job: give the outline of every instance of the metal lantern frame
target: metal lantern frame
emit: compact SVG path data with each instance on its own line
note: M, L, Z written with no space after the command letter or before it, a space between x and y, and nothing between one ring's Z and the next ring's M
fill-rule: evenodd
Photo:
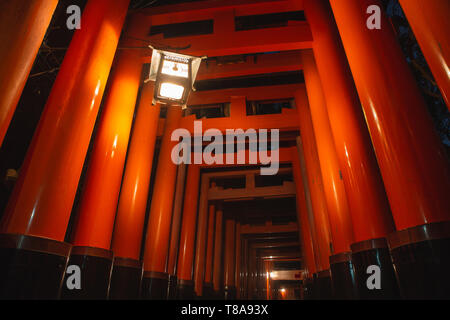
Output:
M152 60L150 68L150 74L148 79L146 82L151 81L155 81L153 100L153 104L160 103L170 105L181 105L185 109L189 95L191 91L195 91L194 84L202 59L207 57L198 57L160 50L153 48ZM163 66L165 61L172 61L187 65L188 67L188 78L163 73ZM184 89L181 99L176 99L164 96L160 94L162 84L167 83L182 86Z

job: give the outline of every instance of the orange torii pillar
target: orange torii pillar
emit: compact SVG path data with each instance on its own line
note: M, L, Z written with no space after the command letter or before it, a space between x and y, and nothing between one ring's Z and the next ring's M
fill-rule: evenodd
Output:
M236 299L240 299L241 293L240 294L241 288L241 236L241 226L240 222L236 222L236 228L235 235L236 233L235 247L236 245L235 252L235 279L236 295Z
M450 1L446 0L430 0L426 1L418 0L400 0L400 3L427 61L449 110L450 110L450 38L448 34L450 27L450 20L448 17L450 10Z
M0 48L0 147L5 136L31 69L49 25L59 0L17 0L15 1L2 1L0 4L0 42L2 45Z
M386 239L387 235L395 230L383 183L378 166L352 77L328 0L305 0L305 13L314 38L313 47L315 57L325 96L328 114L349 206L352 222L355 243L351 245L353 263L359 292L362 298L393 298L398 297L398 289ZM369 290L366 284L367 278L367 268L371 265L378 265L381 269L381 290Z
M197 217L197 208L199 195L200 177L200 166L192 164L188 166L184 199L181 231L180 236L177 269L177 299L194 299L193 267Z
M177 281L176 270L178 255L179 242L180 234L183 203L183 199L185 184L186 168L186 164L183 163L178 166L177 174L176 187L174 199L172 220L169 251L168 264L167 268L169 275L169 281L167 297L170 301L176 299L177 293Z
M381 12L381 29L370 29L365 27L368 16L365 10L371 5L382 7L380 1L364 0L358 1L338 0L331 3L360 97L391 206L394 220L398 231L389 237L392 258L403 295L407 298L450 298L450 279L447 274L450 267L450 243L450 163L442 144L435 132L426 104L407 64L386 15ZM425 274L422 270L428 270Z
M266 300L271 300L271 291L272 291L270 283L271 282L270 279L271 265L270 267L271 262L267 260L264 260L265 273L266 283Z
M115 64L110 80L111 84L99 120L98 126L89 161L73 236L73 245L69 265L79 265L83 276L80 290L71 290L65 287L61 296L66 299L80 299L84 298L102 299L108 296L113 258L113 253L110 248L118 201L129 140L140 82L143 65L139 58L139 52L135 50L121 51L116 55ZM126 31L132 33L139 28L139 19L129 19L129 25ZM135 42L123 41L125 45L135 45Z
M235 275L235 228L236 224L234 219L228 217L225 221L225 227L224 260L224 300L233 300L236 298Z
M321 298L328 299L332 297L331 283L331 279L329 259L332 253L332 245L330 227L321 171L317 149L315 136L308 105L309 104L305 88L300 88L295 93L295 97L299 118L300 133L307 172L307 176L314 216L314 225L316 232L319 252L317 264L318 268L316 276L317 286Z
M92 0L87 3L82 17L83 27L75 33L57 77L29 149L18 180L1 223L0 233L7 233L0 238L0 256L3 268L0 277L1 297L38 298L54 298L58 296L71 246L63 243L86 154L97 115L128 7L129 0L110 1L106 0ZM27 268L18 260L8 259L15 250L14 256L27 259ZM41 281L27 282L30 274ZM17 262L21 265L19 270L16 266ZM24 273L16 272L22 269ZM13 275L10 270L15 270Z
M313 247L314 260L315 264L315 272L310 274L309 274L312 278L318 269L319 254L319 250L315 226L314 212L313 211L311 197L310 189L307 176L307 172L304 153L303 150L303 146L301 137L297 137L297 145L296 149L297 151L301 175L300 176L302 183L303 188L305 197L305 203L307 215L311 229L311 239Z
M213 258L214 240L215 218L215 206L210 204L209 208L208 221L207 242L205 264L204 290L204 296L207 298L211 298L214 293L212 280L213 280L212 274L213 275L212 269L213 265Z
M298 149L294 147L291 149L292 157L292 168L294 180L296 188L297 219L300 229L301 243L304 275L303 284L304 298L308 300L313 298L313 274L315 274L317 270L315 258L313 241L311 233L312 231L311 224L308 217L308 210L306 202L306 196L301 175L302 175Z
M209 178L202 176L201 182L199 204L197 224L196 241L195 251L194 274L194 287L195 293L198 297L202 297L203 295L204 274L205 268L206 243L207 239L208 210L208 192L210 185Z
M330 258L330 268L332 276L333 286L336 297L340 299L351 299L357 297L356 286L353 266L351 260L351 251L350 246L354 241L352 225L345 187L340 175L341 172L328 116L325 99L320 78L317 69L312 50L304 50L301 54L310 108L306 103L302 114L305 118L311 118L313 124L316 140L321 172L329 218L333 247L333 254ZM311 113L310 117L307 113Z
M171 157L172 151L176 144L171 138L172 132L179 127L179 123L182 116L182 109L178 106L168 106L167 117L165 123L164 133L162 138L154 187L146 234L144 260L144 272L141 297L145 299L167 299L168 281L169 277L167 267L168 254L171 226L174 195L177 170L177 165L173 162Z
M135 122L133 128L119 201L111 248L114 254L114 261L109 294L109 299L138 299L142 278L141 247L152 168L157 131L160 112L160 104L152 106L153 90L153 84L146 84L142 89Z
M222 281L223 267L222 263L223 253L223 213L222 209L218 209L216 213L215 231L214 250L213 273L213 286L215 294L215 297L219 299L223 299L223 291Z

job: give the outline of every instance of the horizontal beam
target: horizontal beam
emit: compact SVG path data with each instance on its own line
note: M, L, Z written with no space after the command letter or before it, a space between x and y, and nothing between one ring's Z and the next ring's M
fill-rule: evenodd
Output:
M213 57L244 54L261 53L280 51L291 51L312 48L312 44L313 40L309 26L306 22L296 22L291 25L284 27L262 29L243 31L229 31L218 34L216 33L205 35L165 39L161 34L146 38L151 43L155 44L155 46L179 48L190 47L180 52L188 55ZM144 50L144 62L150 62L151 56L151 50Z
M274 100L276 99L293 98L295 94L295 91L301 88L305 88L305 84L300 84L279 85L256 87L242 88L233 88L220 90L200 91L192 92L188 100L188 105L200 105L207 104L231 102L233 97L244 97L248 101Z
M297 223L290 223L286 225L259 226L241 225L241 234L268 234L281 233L294 232L298 232L298 227Z
M203 132L210 129L217 129L224 133L225 133L227 129L239 129L246 130L251 128L256 130L263 129L278 129L281 131L293 131L298 130L298 121L296 110L289 110L285 109L281 114L266 115L250 116L239 119L227 118L220 118L202 119L202 128ZM194 125L195 115L189 116L182 119L180 127L187 129L192 134L194 131Z
M208 63L203 62L198 72L197 81L215 79L253 75L302 70L300 55L300 52L284 52L278 53L257 55L255 59L251 57L247 57L245 62L240 63L226 64L218 65L216 61L208 61Z
M238 170L234 171L226 171L209 173L205 173L204 175L211 179L214 178L218 178L225 177L229 178L238 177L243 177L247 175L248 174L259 174L261 170ZM290 168L280 168L279 173L288 173L292 171Z
M273 250L267 250L261 249L259 250L264 251L258 257L259 259L266 260L277 260L281 258L300 258L301 260L301 253L299 252L292 252L280 253L279 251Z
M135 10L134 13L139 13L147 16L151 16L153 25L161 25L179 23L202 20L212 19L219 13L225 10L234 10L236 16L257 15L282 12L299 11L303 11L303 2L298 0L216 0L214 1L201 1L177 4L173 5L161 6Z
M296 195L296 191L294 183L285 181L282 186L274 186L253 188L239 189L226 189L215 187L210 189L208 193L208 200L239 200L257 198L280 197L290 197Z
M274 13L286 11L296 11L300 9L299 1L283 1L250 1L249 6L245 6L235 1L217 1L183 4L179 6L169 6L161 8L153 8L146 11L138 11L132 19L139 20L141 29L137 34L142 35L148 35L152 26L206 20L214 20L214 28L213 33L205 35L197 35L173 38L164 38L163 34L158 34L142 38L156 47L164 47L183 48L182 53L199 56L206 56L213 57L246 54L297 50L311 48L313 40L309 25L306 21L289 21L287 26L241 31L235 31L235 16L248 15L260 13ZM145 63L151 60L151 50L142 49ZM125 36L136 37L136 34L125 34ZM223 3L218 7L218 3Z
M249 159L248 150L246 150L246 157L245 155L246 163L244 164L226 164L228 163L220 164L211 164L209 165L204 163L200 165L198 165L202 168L217 168L236 167L240 167L247 166L251 165L248 160ZM280 148L279 151L279 159L278 164L291 163L292 161L291 150L288 149L290 148ZM255 165L262 165L258 156L258 163Z
M273 261L282 261L286 262L291 261L302 261L302 258L300 257L296 258L271 258L273 259L269 258L265 258L262 260Z
M256 234L249 233L251 234L241 234L241 238L245 240L248 244L255 243L262 241L290 241L294 238L297 239L298 237L297 230L289 232L285 233L268 233L264 234L264 233L260 234L254 233ZM289 225L293 225L297 223L291 222L293 223L289 223ZM246 224L245 225L249 226L251 225Z
M263 243L253 243L252 242L251 247L256 248L277 248L292 247L299 246L299 242L285 242L267 243L261 242Z

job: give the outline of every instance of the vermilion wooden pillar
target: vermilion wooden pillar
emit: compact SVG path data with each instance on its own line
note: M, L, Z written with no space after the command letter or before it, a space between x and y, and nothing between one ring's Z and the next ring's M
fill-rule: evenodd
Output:
M400 3L417 39L427 61L439 87L449 110L450 110L450 40L448 34L448 30L450 30L450 21L447 16L450 11L450 2L447 0L431 0L427 1L413 0L400 0Z
M193 268L197 214L197 208L199 195L200 177L200 167L191 163L188 168L187 175L183 209L182 222L180 237L178 258L177 275L178 280L177 297L180 299L191 299L194 297Z
M142 287L142 297L148 299L166 299L167 295L168 282L167 263L174 196L177 167L173 162L171 157L172 149L176 146L177 142L171 141L172 132L179 127L179 123L182 115L181 107L177 106L168 106L167 116L158 161L158 167L157 169L146 235L144 261L144 275Z
M234 219L225 219L225 227L224 260L224 296L225 300L234 300L236 296L235 277L235 230L236 224Z
M215 208L214 204L209 206L208 219L207 244L206 248L205 267L204 290L205 298L211 298L214 292L212 284L213 276L212 278L213 270L212 272L213 262L214 236L215 222Z
M329 270L329 258L331 254L331 246L332 246L330 229L326 204L319 160L316 144L315 136L308 105L309 104L305 88L300 88L295 93L295 99L299 117L299 121L300 133L303 146L303 151L307 171L308 183L310 190L313 211L318 245L319 249L318 272Z
M241 242L241 225L238 221L236 224L235 235L236 235L235 246L235 279L236 295L236 299L240 299L241 295Z
M316 140L317 150L322 176L325 197L329 216L333 245L333 253L338 254L350 251L350 246L353 241L353 233L347 198L345 188L340 173L340 168L337 156L323 92L320 78L318 74L312 50L304 50L302 53L302 64L304 67L305 80L309 104L305 104L300 107L302 111L299 115L307 120L311 119Z
M333 254L330 258L330 269L332 274L333 288L339 299L350 299L356 297L356 286L353 267L351 260L350 246L354 241L351 218L345 188L341 176L341 172L335 146L328 115L320 77L318 73L312 50L304 50L301 54L309 103L310 108L306 103L304 108L306 113L305 117L308 117L307 112L310 112L317 144L317 149L322 177L326 202L327 206L333 245Z
M356 244L352 244L352 252L359 291L363 298L393 298L398 296L398 291L385 237L394 230L394 226L380 173L367 129L350 70L329 3L325 0L305 0L304 4L305 14L310 25L314 40L313 49L326 100L327 109L348 201ZM366 270L369 265L379 265L382 269L382 290L368 290L366 285L367 275ZM357 27L363 28L365 25Z
M249 280L248 282L249 274L248 262L249 258L248 253L249 252L248 245L248 239L244 237L243 236L242 245L242 268L241 266L242 274L242 293L241 298L243 299L247 299L248 297L248 288Z
M160 110L160 104L152 106L153 90L153 85L147 83L142 89L135 122L133 127L132 134L120 195L111 247L115 255L111 282L110 299L121 299L138 298L142 275L142 265L140 261L140 256L145 217L154 153Z
M333 249L327 208L322 179L320 164L318 156L314 131L308 106L308 101L305 88L301 88L295 92L295 98L299 116L300 131L302 144L297 147L303 148L303 153L305 160L309 188L314 216L314 225L318 250L317 271L316 278L318 293L318 297L322 299L330 299L332 295L331 284L330 266L329 261Z
M214 248L213 276L213 285L216 297L223 297L223 292L222 279L223 267L222 263L223 251L222 252L223 244L223 211L219 208L216 213L215 233Z
M70 247L61 243L64 239L77 187L100 103L116 49L128 6L130 0L121 0L112 2L105 0L92 0L87 3L82 18L84 27L75 33L59 72L23 165L14 191L2 220L0 229L2 233L17 234L22 236L12 236L14 245L8 245L8 249L2 250L2 261L9 261L2 264L2 285L5 296L14 297L30 298L35 294L42 298L57 297ZM45 282L24 282L25 276L11 277L9 271L20 260L12 260L9 251L18 249L16 257L23 255L28 257L27 263L30 267L26 273L33 272L36 278ZM36 252L36 247L41 252L47 252L43 263ZM34 263L40 264L41 268L35 269ZM38 291L32 288L37 285Z
M2 45L0 48L0 147L7 131L17 105L29 74L58 2L58 0L19 0L17 1L3 1L0 4L0 42Z
M122 178L138 91L141 81L142 63L136 50L121 51L116 55L115 64L110 81L111 85L100 118L85 179L85 185L81 197L79 211L73 237L73 248L69 264L83 265L84 282L81 290L63 290L63 298L102 298L108 295L113 253L110 248L114 223ZM126 30L133 34L139 29L141 21L134 16ZM124 45L134 45L132 41L125 41ZM110 260L107 264L106 260Z
M271 300L271 293L270 276L271 269L270 266L270 261L264 260L265 273L266 283L266 300Z
M205 266L206 246L207 236L208 214L208 191L210 187L210 182L208 177L202 176L201 182L199 204L197 224L197 228L195 250L194 275L194 279L195 283L194 287L196 295L199 297L203 297L203 288L205 272Z
M303 287L305 299L312 299L312 277L315 272L316 274L316 266L313 242L311 234L311 226L308 218L305 194L302 181L300 164L298 151L296 147L291 149L292 157L292 168L294 180L296 188L297 217L300 230L300 235L302 246L302 254L304 261L303 270L304 268L304 276Z
M396 226L399 231L390 238L393 259L404 296L411 298L435 298L450 297L450 280L446 271L450 265L450 259L448 255L450 234L450 164L442 145L435 131L424 100L407 64L387 18L383 12L381 16L381 29L370 30L361 26L366 23L367 15L364 10L370 5L382 6L379 1L362 0L357 3L348 0L336 1L331 2L366 117L391 206ZM426 274L421 270L429 270Z
M304 194L307 215L309 222L310 228L311 238L313 249L315 268L314 268L316 273L318 268L319 254L319 249L317 239L314 214L312 206L311 195L307 174L307 170L306 166L302 140L300 136L296 140L297 144L296 148L299 162L300 170L301 175L300 176L302 182ZM313 273L309 275L313 278Z
M324 261L324 244L320 245L320 241L324 242L323 238L324 238L323 234L324 230L320 230L323 226L323 222L320 221L320 216L318 219L315 212L312 210L308 214L308 218L311 229L311 236L313 244L316 267L316 273L311 275L313 282L313 291L312 289L314 299L330 299L333 293L332 291L330 270L320 266L319 261ZM306 201L309 195L312 199L311 193L312 194L309 181L306 163L305 149L301 137L297 137L297 148L305 193ZM328 250L331 251L331 242ZM319 240L321 236L322 240Z
M168 264L167 268L169 275L169 280L168 291L167 296L170 301L176 299L177 293L177 282L176 269L178 256L180 232L181 232L181 223L183 203L184 190L185 186L186 168L186 164L180 164L178 167L177 174L175 194L173 207L172 222L170 234L170 241L168 261L167 264Z

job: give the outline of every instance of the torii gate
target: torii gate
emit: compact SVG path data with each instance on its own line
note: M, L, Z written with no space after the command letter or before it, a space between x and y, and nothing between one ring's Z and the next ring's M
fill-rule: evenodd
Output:
M83 292L64 292L63 297L107 297L114 255L121 267L142 270L138 254L142 229L156 137L162 133L161 145L145 245L142 297L162 298L166 293L168 274L166 268L173 197L175 192L176 167L170 160L170 132L182 126L191 130L193 117L183 117L179 108L170 108L163 126L158 127L160 106L150 106L151 88L145 85L140 91L143 64L149 62L151 52L143 43L159 42L170 47L186 48L186 54L217 56L280 51L253 65L203 67L198 79L209 79L259 73L303 69L306 85L274 86L270 88L226 90L193 93L190 103L231 102L230 119L206 119L203 128L275 128L300 131L303 159L292 160L296 181L307 181L309 195L300 204L301 222L310 281L334 281L339 286L338 294L351 298L356 285L361 298L395 298L399 296L398 284L408 297L443 296L450 285L441 281L440 265L432 265L433 272L426 275L411 271L415 262L425 264L434 254L429 245L444 245L449 236L450 206L450 168L444 149L435 133L423 99L405 60L386 16L381 13L381 30L365 28L368 5L380 4L379 0L282 0L208 1L152 8L129 13L118 50L129 1L90 0L84 10L81 29L76 32L57 77L0 226L0 256L6 270L17 268L9 253L17 251L31 261L24 273L46 281L37 297L58 298L66 264L87 262L83 270L87 283ZM2 48L1 81L16 84L14 88L1 86L0 94L6 103L1 105L1 140L6 131L35 56L57 2L35 0L28 3L24 21L16 21L7 14L24 9L20 1L9 4L3 15L16 45ZM424 28L419 1L410 0L407 12L437 79L444 96L448 96L448 78L440 72L448 65L448 37L434 29L417 33ZM304 10L307 21L296 21L280 27L238 31L234 27L235 17ZM110 85L105 97L89 162L72 245L63 242L92 134L107 81ZM246 116L243 111L244 97L257 99L296 98L297 109L270 116ZM214 33L167 39L159 35L149 36L150 27L213 19ZM12 277L1 271L2 296L35 297L34 283L24 283L22 274ZM373 264L383 269L382 290L369 290L365 285L367 267ZM449 26L439 13L448 9L448 2L436 0L425 8L434 25ZM419 254L418 262L404 261L405 252ZM34 263L41 263L41 253L47 269L34 270ZM34 31L28 35L35 41L21 34L23 26ZM443 265L449 265L448 257L438 257ZM429 50L437 41L443 50ZM125 234L114 232L114 222L118 231L124 224ZM425 285L428 280L435 284L432 290ZM133 119L139 94L139 101L134 126ZM302 183L296 183L298 197ZM199 180L199 172L191 174Z

